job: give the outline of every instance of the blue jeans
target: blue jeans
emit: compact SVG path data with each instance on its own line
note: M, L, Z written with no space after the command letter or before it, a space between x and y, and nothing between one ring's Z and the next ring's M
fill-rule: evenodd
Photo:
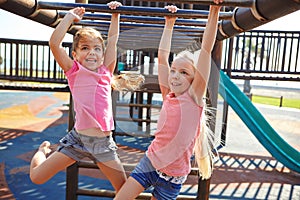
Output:
M166 180L160 177L156 170L152 165L150 161L146 155L141 159L139 163L131 173L130 175L136 180L146 189L150 187L151 186L155 187L154 188L152 193L155 198L159 200L176 200L177 195L178 196L182 186L182 184L176 184Z

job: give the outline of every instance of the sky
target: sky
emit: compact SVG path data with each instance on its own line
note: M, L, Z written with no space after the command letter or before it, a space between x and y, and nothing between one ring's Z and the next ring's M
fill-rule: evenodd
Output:
M4 10L0 9L0 25L1 29L0 34L0 38L9 38L20 39L37 40L48 41L53 31L53 28L49 27L17 15L11 13ZM255 28L255 30L275 30L296 31L300 31L300 26L299 22L300 16L300 10L280 18L272 21L259 27ZM51 0L54 2L76 2L73 0ZM72 37L69 35L67 35L64 41L72 41Z

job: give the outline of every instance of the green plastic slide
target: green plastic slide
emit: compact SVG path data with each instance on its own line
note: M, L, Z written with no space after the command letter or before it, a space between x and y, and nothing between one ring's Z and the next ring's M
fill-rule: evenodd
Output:
M290 169L296 172L300 173L300 152L287 143L270 125L262 115L256 108L249 99L230 79L223 71L220 71L219 93L223 98L232 108L251 131L259 141L271 154L275 158L285 166Z

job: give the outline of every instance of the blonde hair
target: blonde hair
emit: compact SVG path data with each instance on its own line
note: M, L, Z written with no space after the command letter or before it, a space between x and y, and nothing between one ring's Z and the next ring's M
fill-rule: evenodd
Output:
M213 120L213 114L212 109L214 108L208 108L206 104L204 104L203 113L201 118L200 133L196 140L194 148L195 159L198 167L199 172L201 175L203 180L204 179L208 179L211 177L213 170L213 162L214 160L217 156L217 152L215 149L215 139L214 134L209 125L211 120ZM176 57L177 58L183 58L188 62L196 69L195 67L195 63L197 62L199 56L200 50L193 52L191 52L187 50L184 51L179 53ZM214 149L216 154L215 156L214 152Z
M175 59L173 60L180 58L182 58L186 61L190 63L193 67L195 70L195 62L196 64L195 60L196 62L195 58L195 54L191 52L186 50L187 51L183 51L176 55Z
M203 109L203 113L201 118L201 122L200 133L196 140L194 149L195 157L199 172L203 180L204 179L208 179L211 177L213 170L213 165L214 159L218 156L215 147L216 142L215 140L214 133L211 129L209 123L213 119L213 115L212 108L208 108L205 103L205 105Z
M91 38L95 38L99 40L102 45L102 50L104 51L105 49L104 40L100 32L93 28L89 27L84 27L80 29L76 32L76 33L73 38L72 50L75 51L78 47L78 45L81 39Z
M144 82L145 79L143 75L134 73L123 73L125 74L116 75L113 77L112 86L113 89L119 91L134 91L139 89Z

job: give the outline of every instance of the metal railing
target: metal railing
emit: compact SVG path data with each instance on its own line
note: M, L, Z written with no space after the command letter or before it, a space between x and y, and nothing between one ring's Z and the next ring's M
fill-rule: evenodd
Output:
M235 37L225 41L223 64L223 70L228 72L232 79L261 80L300 81L300 32L274 31L252 31L248 32L245 32Z
M292 81L300 81L300 32L274 31L249 31L224 41L223 54L222 70L228 72L232 79L240 79ZM0 80L53 83L67 84L67 81L63 72L56 62L51 52L47 41L36 41L9 39L0 38L0 55L2 62L0 65ZM63 45L70 54L71 52L71 43L63 43ZM137 56L136 60L142 59Z
M8 39L0 38L0 55L2 58L2 63L0 66L0 79L8 80L25 81L43 82L58 83L67 83L63 72L61 68L59 67L52 54L47 41L20 40L12 39ZM72 43L63 43L63 45L66 49L66 51L70 52Z

